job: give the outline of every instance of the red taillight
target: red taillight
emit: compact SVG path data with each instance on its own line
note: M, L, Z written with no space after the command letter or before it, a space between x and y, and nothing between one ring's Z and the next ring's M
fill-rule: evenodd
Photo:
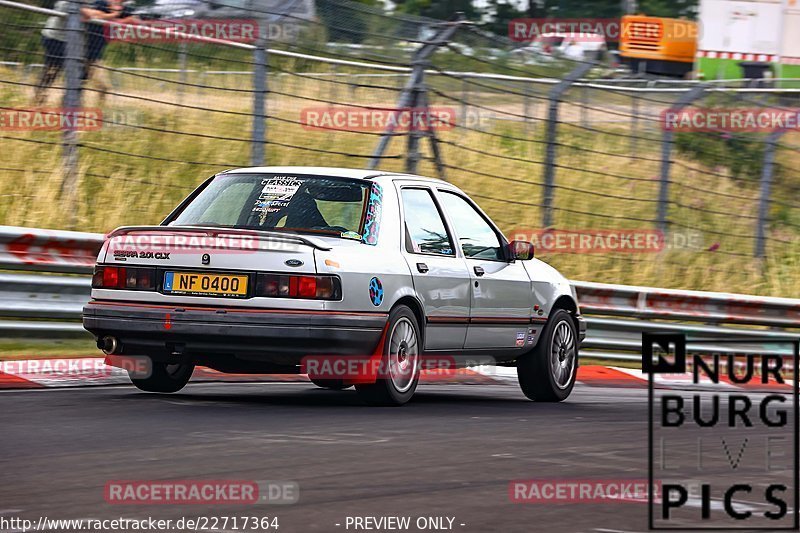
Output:
M332 300L337 300L341 298L341 287L339 279L334 276L326 276L304 275L299 276L272 274L259 274L257 280L256 296L265 297L275 297Z
M116 267L105 267L103 271L102 282L102 288L120 288L121 283L125 278L125 269Z
M155 269L143 268L131 268L111 266L97 266L95 270L92 281L92 287L102 289L155 290Z
M315 276L300 276L298 283L298 296L302 298L317 298L316 290L317 284Z

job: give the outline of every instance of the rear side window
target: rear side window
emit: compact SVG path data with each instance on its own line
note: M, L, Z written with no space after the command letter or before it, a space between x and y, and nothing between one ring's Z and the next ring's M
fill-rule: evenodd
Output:
M413 253L431 254L449 256L454 256L454 251L441 216L430 191L423 189L414 189L406 188L401 191L404 210L406 231L406 248L408 252Z

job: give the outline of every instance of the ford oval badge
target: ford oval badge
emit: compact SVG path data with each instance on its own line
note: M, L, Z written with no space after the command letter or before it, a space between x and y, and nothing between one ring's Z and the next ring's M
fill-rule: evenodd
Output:
M298 267L303 266L304 262L298 259L290 259L285 261L285 265L289 266L290 267Z

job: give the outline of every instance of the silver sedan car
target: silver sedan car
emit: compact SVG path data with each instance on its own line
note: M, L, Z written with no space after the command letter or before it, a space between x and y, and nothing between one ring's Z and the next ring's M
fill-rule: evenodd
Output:
M196 364L232 373L305 373L319 386L338 390L354 386L367 404L402 405L413 396L422 370L456 369L478 364L515 366L523 393L535 401L562 401L569 396L576 378L579 346L585 335L585 323L568 281L553 268L533 257L533 245L522 241L509 242L486 214L466 194L448 182L408 174L323 167L257 167L225 171L206 180L158 226L121 227L110 234L99 255L92 286L92 300L84 307L83 322L112 363L129 359L146 362L146 369L128 367L134 385L147 392L175 392L187 385Z

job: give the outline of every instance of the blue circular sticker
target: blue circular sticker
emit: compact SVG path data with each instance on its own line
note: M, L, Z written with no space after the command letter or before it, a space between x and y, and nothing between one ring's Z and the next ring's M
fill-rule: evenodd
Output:
M369 288L369 293L370 299L373 305L378 306L382 304L384 293L381 282L377 277L373 277L370 281Z

